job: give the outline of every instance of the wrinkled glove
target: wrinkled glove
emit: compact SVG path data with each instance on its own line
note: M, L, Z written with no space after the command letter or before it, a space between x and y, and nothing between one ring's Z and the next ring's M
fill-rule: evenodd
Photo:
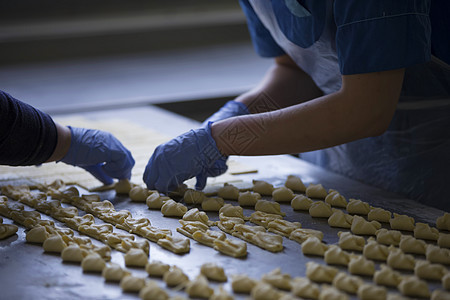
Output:
M211 135L211 121L206 127L202 127L198 129L189 131L166 143L158 146L149 160L144 173L143 179L146 184L148 189L155 189L166 194L170 191L174 190L186 180L198 175L205 176L203 181L197 180L196 189L203 189L206 183L206 176L212 176L215 174L224 172L221 166L216 164L219 159L225 159L219 151L214 140ZM214 174L207 170L214 170Z
M78 166L85 169L104 184L113 184L113 178L122 179L130 179L131 175L131 171L135 163L130 151L123 146L112 134L104 131L80 128L68 126L71 131L71 143L68 152L61 161L74 166Z

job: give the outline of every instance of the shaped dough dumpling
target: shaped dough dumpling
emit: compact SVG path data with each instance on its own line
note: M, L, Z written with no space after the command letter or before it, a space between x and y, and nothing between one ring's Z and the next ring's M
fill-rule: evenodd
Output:
M291 201L291 207L295 210L309 210L309 209L314 201L304 195L300 194L301 195L295 195L295 196Z
M184 286L189 280L188 276L179 268L176 266L172 266L170 270L164 273L163 278L164 282L170 287L179 286Z
M186 287L186 291L187 293L190 297L199 298L209 298L214 292L214 291L209 285L209 283L206 277L202 275L198 275L195 279L187 283Z
M344 272L339 272L334 278L332 282L332 285L338 289L345 292L352 294L356 294L358 290L358 287L362 285L364 282L361 278L356 276L350 275Z
M333 212L330 205L327 203L323 201L317 201L312 203L309 209L309 214L313 217L327 218L331 216Z
M266 200L258 200L255 206L255 210L260 211L271 214L277 214L283 216L286 214L282 212L281 213L280 205L279 203Z
M61 253L67 246L62 237L58 234L53 234L46 239L43 244L43 248L45 252L52 252Z
M298 243L302 244L308 237L313 236L317 237L321 242L323 238L323 232L317 230L311 229L302 228L298 228L291 232L290 236L289 234L289 239L296 241Z
M426 252L427 244L422 240L417 239L412 236L406 235L402 235L400 240L399 247L404 253L422 254L423 256Z
M385 287L375 285L367 283L363 283L365 284L360 285L357 291L357 295L359 299L363 300L382 299L386 299L387 295L387 291Z
M353 221L353 216L344 213L343 211L339 210L335 210L332 214L328 219L328 224L332 227L347 228L347 229L351 228L351 225Z
M210 300L234 300L234 297L227 292L223 287L224 286L219 286L218 289L215 290L213 295L208 299Z
M228 217L235 217L240 218L244 220L248 218L244 216L243 212L243 208L239 206L234 206L230 204L226 204L219 210L219 214Z
M286 237L289 237L292 232L293 231L301 228L301 223L297 222L291 222L286 220L280 219L270 221L267 227L268 231L271 232L275 233L279 235L282 235Z
M334 207L339 207L346 208L347 206L347 201L344 196L340 195L339 192L332 190L334 191L329 192L327 196L325 198L325 202L329 204Z
M447 273L447 268L440 264L433 264L428 261L424 260L418 260L415 265L414 272L414 274L418 277L422 279L435 280L441 281L443 276Z
M139 298L143 300L164 300L169 299L169 297L166 291L158 285L158 283L152 280L147 282L146 282L145 286L140 290L139 294Z
M250 191L245 192L239 193L238 202L240 206L255 206L257 202L257 201L261 199L261 195L258 193Z
M170 267L171 266L160 261L150 261L152 262L148 262L145 268L145 269L149 276L157 277L161 277L163 276L165 272L169 271Z
M265 181L259 180L253 180L253 191L265 196L271 196L274 189L273 185Z
M147 205L149 209L158 209L160 210L166 201L170 199L171 198L166 197L162 197L158 192L157 192L150 194L146 199L146 205Z
M445 230L450 231L450 213L444 213L444 215L437 218L436 223L436 227L440 230Z
M133 186L133 184L127 179L121 179L115 184L114 188L117 194L129 194L130 191Z
M450 290L450 272L449 272L443 276L441 281L442 283L443 288L447 289L445 290Z
M261 281L255 285L251 291L251 299L256 300L272 299L277 300L281 297L281 292L271 286L271 285Z
M205 231L207 232L197 231L192 234L193 239L200 243L213 248L214 246L214 241L218 239L220 240L224 240L226 239L226 235L222 232L210 230Z
M203 211L218 211L224 206L224 202L223 198L217 197L209 197L204 199L201 205Z
M439 247L444 248L450 248L450 234L440 233L439 234L439 235L437 243Z
M124 256L125 265L128 266L141 267L145 267L148 261L148 255L141 249L131 248Z
M381 228L375 232L376 238L378 243L386 245L391 245L398 246L400 242L402 235L400 231L392 230L388 230L384 228Z
M376 221L385 223L389 223L392 214L388 211L381 208L371 208L367 216L369 221Z
M368 259L383 261L387 261L386 260L389 254L389 250L387 246L378 243L372 238L370 238L367 243L364 247L363 251L363 255Z
M336 288L331 286L323 285L322 286L321 291L318 299L321 300L349 300L349 298L347 294L340 291Z
M278 187L280 188L275 188L272 193L272 197L274 201L279 202L290 202L294 197L295 196L292 190L286 187Z
M201 274L205 276L209 279L214 281L221 282L225 282L227 281L227 277L223 268L214 263L205 263L201 266L200 270Z
M302 181L299 177L293 175L289 175L285 183L285 187L286 187L292 190L292 191L304 193L306 191L306 187Z
M94 252L87 255L82 261L81 265L84 272L102 272L103 268L107 265L106 264L102 257L98 254Z
M237 275L232 275L231 285L233 292L237 293L250 294L251 291L256 284L257 282L246 275L244 274L235 274Z
M414 222L415 224L414 218L410 217L406 215L402 215L395 213L394 212L394 217L389 221L391 228L396 230L413 231L414 231L415 226Z
M138 202L145 202L147 198L149 195L149 190L146 189L146 188L139 186L135 186L130 189L129 194L131 201Z
M347 212L351 214L366 215L370 212L371 207L370 207L369 203L361 201L362 200L353 199L349 199L349 201L346 208Z
M276 214L267 213L260 211L256 211L250 215L250 222L254 223L254 224L262 226L266 228L268 228L268 224L273 221L276 220L280 220L284 218L280 215Z
M167 237L157 240L157 244L166 249L174 253L178 254L182 253L186 253L190 251L190 244L189 239L180 237L165 236Z
M413 256L408 254L403 253L402 249L396 248L390 248L390 250L389 254L387 258L387 265L391 267L391 268L405 270L414 270L415 262L415 260Z
M426 254L426 259L431 262L433 263L437 263L449 265L450 263L450 250L445 248L441 248L435 245L429 244L427 245Z
M18 226L11 224L0 224L0 240L5 239L15 234L18 230Z
M388 266L384 264L381 264L380 269L375 272L374 275L373 279L376 284L386 286L397 287L397 285L401 282L402 278L401 274Z
M414 231L414 237L420 239L437 241L439 237L439 231L435 228L430 227L428 224L418 222L415 226Z
M111 281L120 282L123 277L126 276L131 275L129 271L124 270L120 265L114 263L110 263L103 268L102 273L102 277L107 281Z
M324 254L324 259L327 264L334 265L341 265L348 266L349 260L350 262L350 254L342 250L339 246L335 245L330 245Z
M421 280L415 276L410 276L403 278L403 279L398 286L399 291L404 295L407 296L416 298L417 297L427 298L430 297L430 292L427 284L425 281Z
M88 251L84 249L80 248L81 247L77 244L70 244L70 245L62 250L61 255L62 260L66 262L75 262L80 263L84 258L84 257L88 255Z
M201 204L206 197L204 193L202 191L198 191L193 189L187 189L184 194L183 198L185 203L188 204Z
M296 296L299 297L310 299L318 299L320 292L320 290L319 286L315 283L311 282L308 278L302 277L294 277L291 284L292 286L291 293Z
M321 199L325 199L327 195L327 192L324 187L320 184L312 184L312 183L308 185L305 192L307 197L312 198Z
M245 257L247 254L247 244L244 242L233 240L228 239L222 240L216 239L214 242L214 249L224 254L234 257Z
M450 299L450 293L446 291L442 290L439 290L437 289L433 291L431 295L431 300L445 300Z
M376 231L381 228L381 224L379 222L375 221L367 221L362 217L355 215L352 222L351 230L354 234L363 235L375 235Z
M365 240L362 236L353 235L349 232L338 232L339 240L339 246L343 249L345 250L362 251L365 245Z
M338 273L338 269L336 268L327 266L313 262L312 263L311 261L306 263L306 276L311 280L315 282L324 282L331 283L334 278L337 274Z
M183 220L186 221L198 221L203 223L209 226L212 225L210 221L209 222L209 218L205 212L201 211L198 210L198 208L194 208L189 210L183 215Z
M161 208L161 211L164 216L169 217L183 217L183 215L188 211L187 207L180 203L175 202L174 200L170 199L165 202Z
M27 242L36 243L43 243L50 235L45 226L38 226L34 227L27 232L26 236L26 240Z
M328 246L320 241L317 237L313 236L309 236L301 245L302 247L302 251L304 255L312 255L323 256L325 252L328 248Z
M374 274L375 270L375 265L373 261L369 260L368 260L363 256L358 256L360 255L356 256L352 256L348 265L348 271L352 274L368 276L372 276Z
M239 189L233 185L226 183L225 183L223 187L218 190L218 196L224 199L234 200L238 200L239 196Z
M130 275L128 275L121 278L120 285L121 289L125 292L139 292L145 285L145 278L137 277Z
M286 273L282 273L280 268L276 268L270 272L263 275L261 280L279 289L290 291L292 286L291 285L291 277L290 275Z

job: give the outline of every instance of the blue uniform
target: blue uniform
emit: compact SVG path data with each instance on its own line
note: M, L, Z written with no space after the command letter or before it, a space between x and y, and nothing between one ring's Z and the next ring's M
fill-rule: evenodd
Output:
M302 154L302 158L326 168L363 182L399 193L409 198L446 210L450 210L450 201L446 195L446 185L450 179L450 66L450 54L449 19L442 13L450 11L450 1L440 0L402 0L396 1L366 0L274 0L270 1L240 0L241 5L247 17L249 29L256 52L264 57L274 57L287 54L308 74L325 94L330 94L341 89L341 76L405 68L405 77L397 110L387 131L379 137L368 138L326 149Z

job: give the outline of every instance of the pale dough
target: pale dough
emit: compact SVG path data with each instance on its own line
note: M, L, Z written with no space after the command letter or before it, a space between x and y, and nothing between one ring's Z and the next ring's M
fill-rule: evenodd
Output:
M129 194L130 190L132 189L133 185L128 179L121 179L115 184L114 188L117 194Z
M202 275L198 275L195 279L191 281L186 284L186 292L190 297L199 298L209 298L214 292L214 291L209 285L209 283L206 277Z
M259 247L273 252L280 252L283 248L282 242L283 240L281 236L271 234L266 232L265 228L261 226L252 226L241 224L236 224L233 231L232 235L238 237Z
M398 288L401 293L406 296L415 297L413 298L418 297L429 298L430 296L430 292L428 286L426 282L414 276L407 276L409 277L404 277L402 281L399 283Z
M266 228L268 228L268 224L273 221L276 220L281 220L282 218L282 216L275 214L266 213L261 211L256 211L250 215L250 222L254 223L254 224L262 226Z
M145 269L149 276L154 277L161 277L170 269L170 265L164 263L160 261L149 261L145 267Z
M311 255L324 256L325 251L328 249L328 246L320 241L317 237L313 236L309 236L301 245L303 255Z
M42 244L50 235L50 234L45 226L36 226L29 230L26 235L26 241L29 242L34 243L38 243Z
M363 255L368 259L376 260L381 261L386 261L387 258L389 254L389 250L387 246L380 244L372 238L369 238L366 245L364 247L363 251Z
M146 205L147 205L149 209L156 209L161 210L162 207L167 200L170 200L166 197L162 197L158 192L157 192L150 194L146 199Z
M124 255L124 259L125 263L126 266L139 267L145 267L148 261L148 255L142 249L138 249L132 248Z
M172 252L177 254L186 253L190 251L190 244L189 239L184 238L180 237L176 237L166 236L167 237L157 240L157 244L166 249Z
M415 226L414 223L415 223L414 218L410 217L406 215L402 215L395 213L394 212L394 216L389 222L392 229L408 231L414 231Z
M212 263L206 263L202 264L200 269L200 273L210 280L211 280L219 282L225 282L228 280L224 270L223 267L216 265L218 264Z
M189 280L188 276L178 267L176 266L172 266L169 271L165 272L163 276L163 279L166 284L170 287L179 286L183 287Z
M350 229L353 220L353 216L348 214L345 214L343 211L339 210L335 210L332 214L328 219L328 223L331 227L335 227L344 228Z
M317 237L321 242L323 238L323 232L316 230L312 229L300 228L291 232L290 236L289 234L289 239L293 240L300 244L304 242L308 237L313 236Z
M78 231L96 239L101 241L105 240L106 236L111 233L113 232L113 225L109 224L94 224L90 225L81 225L78 227Z
M363 217L356 215L355 215L352 222L351 230L354 234L363 235L375 235L376 231L381 228L381 224L379 222L375 221L366 221Z
M437 263L449 265L450 263L450 250L445 248L440 248L439 246L431 245L433 244L428 244L427 246L425 255L427 260L433 263Z
M401 282L402 278L401 274L388 266L384 264L380 264L380 269L375 272L374 275L373 279L376 284L385 286L396 287Z
M222 214L220 214L219 217L220 221L217 223L217 227L223 231L227 233L232 234L234 230L235 225L240 224L244 224L245 222L242 218L236 217L227 217Z
M253 180L253 188L252 186L253 191L266 196L271 196L274 189L273 185L265 181L259 180Z
M124 270L120 265L113 263L109 263L103 268L102 273L102 278L103 276L106 281L111 281L120 282L123 277L126 276L131 275L129 271Z
M94 202L90 203L88 212L89 210L93 215L100 214L112 211L115 211L114 205L108 200L103 200L105 201Z
M447 273L447 274L443 276L441 281L442 283L443 288L447 289L445 290L450 290L450 272Z
M218 190L217 195L222 198L224 199L233 200L238 200L239 196L239 189L233 185L226 183L225 183L223 187Z
M356 294L358 290L358 287L362 285L364 282L361 278L353 275L350 275L344 272L339 272L334 278L332 282L332 285L338 289L345 292L352 294Z
M436 223L436 227L441 230L445 230L450 231L450 213L444 213L444 215L437 218Z
M291 277L290 275L286 273L282 273L280 268L276 268L270 272L263 275L261 279L262 281L267 283L279 289L290 291L292 287L291 282Z
M407 253L420 254L424 255L426 252L427 245L423 240L419 240L415 238L412 236L406 235L402 235L400 240L399 247L403 252Z
M347 252L342 250L339 246L335 245L330 245L324 254L324 259L327 264L348 266L348 264L350 260L350 254Z
M90 253L82 260L81 265L84 272L102 272L103 268L107 265L106 264L103 258L97 253Z
M185 203L188 204L201 204L204 200L206 198L205 194L201 191L199 191L192 189L187 189L184 194L183 198Z
M367 283L363 283L365 284L360 285L357 291L357 295L359 299L364 300L382 299L386 299L387 295L387 289L384 287L371 284Z
M297 222L291 222L286 220L280 219L279 219L269 222L267 228L269 232L271 232L288 237L289 237L292 232L293 231L297 229L301 228L301 223Z
M224 286L219 286L218 289L215 290L213 295L208 299L210 300L234 300L234 297L227 292L223 287Z
M306 191L306 187L300 178L296 176L292 175L288 175L287 180L286 178L285 186L290 189L296 192L300 192L303 193Z
M206 232L198 231L194 232L192 236L193 236L193 239L200 243L210 247L214 247L214 241L217 239L221 240L225 240L227 236L223 233L218 231L207 230Z
M351 256L348 266L348 271L352 274L368 276L372 276L374 274L375 270L375 265L373 261L369 260L368 260L363 256L358 255L354 256Z
M450 248L450 234L440 233L439 232L439 237L437 243L439 247L444 248Z
M205 211L219 211L225 203L223 199L219 197L211 197L203 200L202 205L202 209Z
M333 212L331 207L330 204L327 203L323 201L317 201L312 203L309 209L309 214L313 217L327 218L331 216Z
M362 251L365 245L365 240L362 236L353 235L349 232L338 232L339 240L339 245L342 249L347 250Z
M294 197L295 196L292 190L288 188L283 186L284 187L275 188L272 193L272 197L274 201L279 202L290 202Z
M201 222L197 221L189 221L179 220L182 226L183 227L178 227L176 230L180 233L190 238L193 238L193 234L197 231L201 231L205 232L209 227L205 224Z
M213 224L213 222L209 221L209 218L205 212L201 211L198 210L198 208L194 208L189 210L183 215L183 220L188 221L198 221L203 223L208 226L214 225Z
M310 183L306 189L305 193L307 197L312 198L321 199L325 199L327 195L327 191L325 189L321 184L314 184Z
M256 204L255 205L255 210L257 211L261 211L270 214L277 214L283 216L287 215L283 212L281 212L280 205L279 203L266 200L258 200Z
M390 230L383 228L381 228L375 232L376 238L378 243L386 245L390 245L399 246L402 235L400 231L394 230Z
M82 225L90 225L94 224L95 220L93 215L91 214L86 214L83 216L77 216L70 218L66 218L64 221L65 224L69 227L75 230L78 230L78 227Z
M117 225L118 224L123 224L125 219L131 218L131 214L129 211L125 210L121 210L119 211L114 211L108 212L98 216L103 221Z
M171 235L172 234L171 230L167 229L163 229L152 226L144 226L146 227L141 227L135 232L141 236L154 242L157 242L159 239L164 238Z
M250 294L251 291L256 284L256 281L244 274L237 274L230 277L232 277L231 281L231 285L233 292L237 293Z
M238 204L241 206L250 206L254 207L257 202L257 201L261 199L261 195L260 194L255 192L247 191L248 192L243 192L239 194L238 200Z
M269 284L268 284L261 281L255 285L251 291L251 299L256 300L267 300L271 299L276 300L280 299L282 294L276 289L274 288Z
M239 206L234 206L230 204L225 204L219 211L219 215L222 215L228 217L235 217L240 218L244 220L245 220L249 219L243 214L243 208Z
M422 279L434 280L438 280L441 281L443 276L448 272L446 267L440 264L433 264L428 261L424 260L418 260L415 265L414 272L414 274L418 277Z
M145 278L137 277L136 277L132 275L128 275L121 278L120 282L120 286L123 292L139 292L145 285Z
M171 199L165 202L161 208L161 211L164 216L169 217L183 217L183 216L187 211L187 207L182 204L183 203L178 203Z
M393 248L393 246L391 246L389 250L390 250L389 254L387 258L387 265L391 267L391 268L405 270L414 270L415 262L415 260L413 256L408 254L405 254L401 249L397 248Z
M309 209L314 201L302 194L298 195L296 195L291 201L291 207L295 210L309 210Z
M145 188L137 185L137 186L132 187L129 193L128 194L130 197L131 201L138 202L145 202L145 201L151 192Z
M313 262L312 263L311 261L306 263L306 276L311 280L315 282L324 282L331 283L338 272L338 269L333 267L327 266Z
M369 221L376 221L385 223L389 223L390 220L392 215L391 212L381 208L371 208L367 216Z
M349 199L349 201L346 207L347 212L351 214L366 215L370 212L371 207L370 207L369 203L361 201L362 200L353 199Z
M11 224L0 224L0 240L5 239L15 234L18 230L18 226Z
M342 292L335 288L330 286L322 285L322 288L318 299L321 300L349 300L349 299L348 295Z
M139 228L145 227L151 225L150 220L146 218L138 218L140 219L128 217L130 218L128 218L123 220L122 224L117 224L116 227L120 229L123 229L131 233L131 232L135 232L139 230Z
M244 242L233 240L228 239L222 240L217 239L215 240L214 241L214 249L220 252L229 256L236 257L245 257L247 254L247 244Z
M71 244L62 250L61 255L62 260L66 262L74 262L81 263L84 258L88 255L88 251L84 249L80 248L81 247L77 244Z
M430 227L428 224L418 222L415 226L414 231L414 237L417 238L426 240L430 240L437 241L439 237L439 231L435 228Z
M315 283L311 282L308 278L302 277L294 277L291 284L292 286L292 291L291 289L292 294L298 297L306 298L311 299L318 299L320 293L320 289L318 285Z
M446 300L450 299L450 293L442 290L437 290L437 289L432 292L430 300Z
M152 280L146 282L145 286L140 290L139 294L139 298L143 300L165 300L169 299L169 297L166 291L158 285L158 283Z
M334 189L332 192L331 190L325 198L325 202L329 204L334 207L339 207L346 208L347 206L347 201L344 196L340 195L338 191L334 191Z
M54 234L52 235L51 235L45 240L43 244L43 248L45 252L52 252L61 253L67 246L62 237L58 234Z

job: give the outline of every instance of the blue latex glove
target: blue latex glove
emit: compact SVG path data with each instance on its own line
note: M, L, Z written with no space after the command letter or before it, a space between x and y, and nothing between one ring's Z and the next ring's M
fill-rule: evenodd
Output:
M123 146L112 134L104 131L80 128L68 126L71 131L71 144L67 154L61 161L74 166L78 166L85 169L104 184L113 184L113 178L122 179L126 178L130 179L131 175L131 171L135 163L130 151Z
M219 165L216 165L217 160L224 159L218 149L214 140L211 135L211 121L206 127L202 127L198 129L189 131L166 143L158 146L149 160L144 173L143 179L146 184L148 189L155 189L161 192L166 193L174 190L186 180L198 175L213 176L208 170L211 169L217 173L224 172ZM204 181L197 180L196 189L203 189L206 183L206 176Z

